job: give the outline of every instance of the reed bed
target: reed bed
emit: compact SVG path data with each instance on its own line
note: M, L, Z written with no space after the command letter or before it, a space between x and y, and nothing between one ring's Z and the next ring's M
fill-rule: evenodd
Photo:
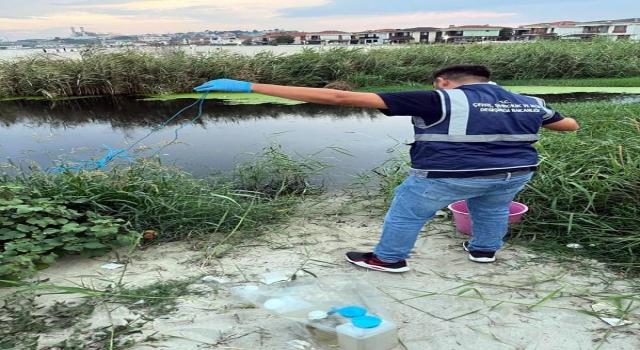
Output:
M519 200L528 204L531 209L525 225L521 228L519 236L547 251L561 251L565 253L574 250L577 254L606 262L621 269L640 273L640 104L570 103L553 106L567 115L574 116L580 121L582 130L576 133L563 134L544 131L539 147L542 162L538 173L527 190L521 194Z
M222 50L206 54L189 54L179 49L165 51L159 54L133 50L111 53L98 49L83 52L80 59L61 59L54 56L38 55L14 61L0 61L0 97L40 96L57 97L103 95L141 95L190 92L192 88L210 79L229 78L265 83L320 87L333 82L346 82L356 87L381 86L412 82L425 84L431 71L446 65L460 63L484 64L494 69L496 80L567 79L640 77L640 42L596 40L591 42L575 42L565 41L479 45L420 45L391 48L358 48L338 47L323 51L307 48L297 53L286 55L264 51L252 56Z

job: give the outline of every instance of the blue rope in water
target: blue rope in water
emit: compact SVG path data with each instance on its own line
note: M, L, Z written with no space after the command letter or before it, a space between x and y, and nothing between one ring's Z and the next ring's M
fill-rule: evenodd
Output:
M198 112L196 116L176 129L174 133L175 135L174 139L154 152L153 155L157 155L161 150L177 141L179 130L193 123L200 118L203 114L204 103L209 92L205 92L202 97L201 97L193 103L182 109L171 117L153 129L147 134L125 149L114 150L105 144L101 145L108 150L108 154L98 160L86 161L88 160L80 160L73 163L81 163L78 165L71 165L63 163L63 164L53 169L50 169L46 172L53 173L57 173L72 170L96 170L104 167L117 158L124 159L134 163L134 159L126 153L129 151L149 136L165 127L176 118L189 109L198 104Z

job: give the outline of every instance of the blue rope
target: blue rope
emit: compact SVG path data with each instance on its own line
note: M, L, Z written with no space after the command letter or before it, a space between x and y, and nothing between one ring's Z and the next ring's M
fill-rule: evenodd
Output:
M202 97L201 97L193 103L182 109L171 117L153 129L147 134L125 149L112 150L108 145L103 144L102 146L108 150L108 154L98 160L93 161L81 160L73 163L80 163L80 165L69 165L68 163L64 163L56 168L48 170L49 173L55 173L64 172L70 170L96 170L106 166L117 158L125 159L130 162L134 162L134 159L126 153L154 133L164 128L172 121L186 111L196 105L198 105L198 112L196 116L176 129L174 133L174 139L154 152L153 155L157 155L164 148L176 142L179 136L178 134L181 129L188 125L190 125L200 118L203 114L204 103L209 92L205 92Z

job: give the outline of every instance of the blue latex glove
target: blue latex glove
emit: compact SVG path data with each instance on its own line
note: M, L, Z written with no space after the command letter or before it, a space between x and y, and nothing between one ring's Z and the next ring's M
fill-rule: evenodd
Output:
M213 91L236 92L243 92L247 93L251 92L251 83L245 81L241 81L229 79L215 79L207 82L193 89L199 92Z

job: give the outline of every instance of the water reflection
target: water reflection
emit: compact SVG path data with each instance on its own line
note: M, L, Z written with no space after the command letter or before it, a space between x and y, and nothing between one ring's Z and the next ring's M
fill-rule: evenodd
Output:
M412 137L412 129L409 117L385 117L377 110L307 104L295 105L225 105L217 101L207 100L204 105L204 115L191 126L182 124L197 115L197 107L192 108L164 128L156 128L179 111L195 101L190 99L166 101L143 101L133 98L88 98L54 102L42 101L0 101L0 157L8 157L17 160L32 160L46 168L55 168L60 160L86 160L103 157L107 151L102 144L116 150L136 146L128 153L137 156L151 155L172 141L176 142L161 150L160 154L164 162L178 165L198 175L230 170L237 162L252 159L252 154L274 143L280 146L284 153L303 156L311 155L332 167L326 179L327 183L345 184L356 174L369 171L391 157L390 151L397 147L404 148L403 143Z
M49 125L57 127L65 127L78 126L89 123L108 123L117 128L143 127L156 126L163 123L177 112L193 103L193 99L179 99L167 101L148 101L132 97L91 97L57 101L35 100L0 101L0 122L6 126L14 124ZM207 100L204 104L204 114L197 122L202 125L211 122L238 122L255 119L276 119L290 115L298 115L302 117L314 117L319 115L341 119L346 117L372 119L380 116L377 111L340 106L325 106L313 104L287 105L268 104L250 105L231 105L219 100ZM174 120L168 125L176 125L192 119L196 116L197 108L193 107Z
M197 108L193 107L165 127L157 128L180 110L193 103L193 99L181 99L169 101L146 101L131 97L93 97L62 101L0 101L0 157L9 158L15 161L33 161L45 168L56 168L61 160L86 160L103 158L108 152L107 147L114 149L132 149L127 153L133 156L147 156L159 151L163 162L178 165L198 175L231 170L237 162L250 160L253 154L270 145L277 143L286 154L305 156L310 155L333 167L326 178L327 185L348 183L356 174L370 171L392 157L394 151L407 150L404 143L413 138L410 117L385 117L376 110L308 104L294 105L229 105L211 99L205 102L203 116L191 125L183 124L197 115ZM577 101L608 101L618 103L639 102L639 95L585 94L539 95L550 103Z

